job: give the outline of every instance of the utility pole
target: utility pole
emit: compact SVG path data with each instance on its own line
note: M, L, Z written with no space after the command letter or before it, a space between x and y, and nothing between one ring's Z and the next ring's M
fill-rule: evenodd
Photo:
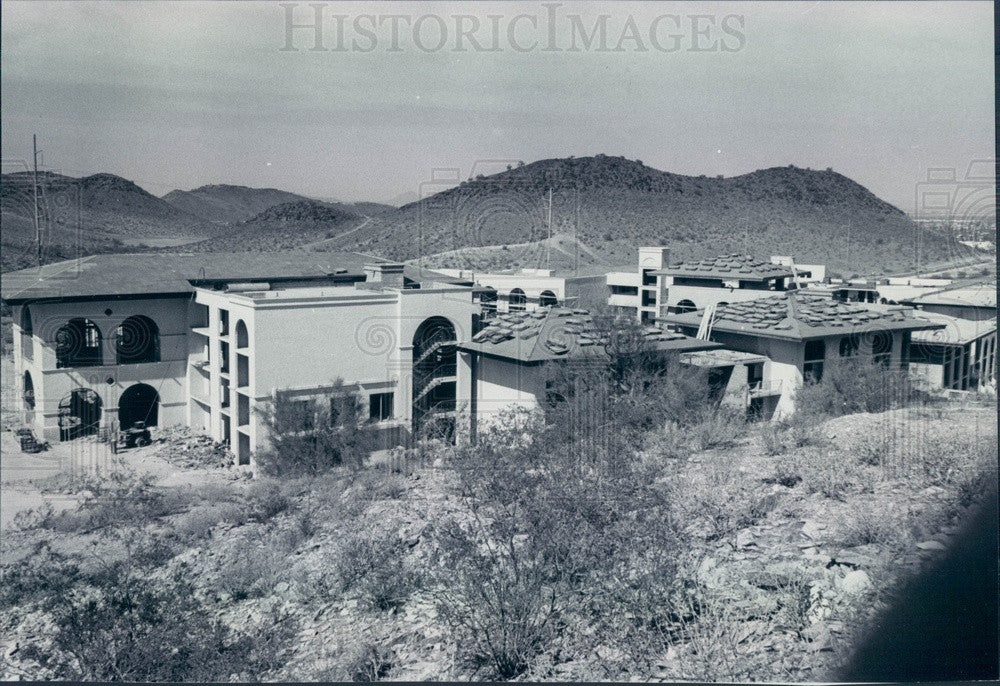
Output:
M39 218L37 177L38 168L37 159L37 136L33 133L33 195L34 217L34 224L36 243L36 254L37 266L40 267L42 259L41 238L41 234Z
M548 214L547 223L548 237L546 254L547 258L546 263L546 270L550 269L551 265L551 250L552 228L552 202L553 192L550 186L548 201Z

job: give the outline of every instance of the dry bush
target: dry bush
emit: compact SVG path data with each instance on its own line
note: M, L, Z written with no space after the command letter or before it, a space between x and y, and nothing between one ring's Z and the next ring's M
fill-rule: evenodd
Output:
M886 368L866 357L849 357L825 363L822 382L807 384L796 392L796 414L814 418L831 418L849 414L882 412L895 407L902 407L918 400L918 394L912 387L906 372L902 370Z
M845 520L838 525L840 544L845 547L852 547L873 544L896 550L904 547L908 538L909 525L908 518L886 504L871 503L854 506L847 515Z
M397 535L371 530L364 530L350 535L341 541L336 552L336 576L339 593L357 598L362 606L382 611L386 611L402 607L421 583L422 574L407 560L410 546Z

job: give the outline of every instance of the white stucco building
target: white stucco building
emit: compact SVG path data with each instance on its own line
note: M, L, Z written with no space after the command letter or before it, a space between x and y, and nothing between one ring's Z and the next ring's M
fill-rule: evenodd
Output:
M363 403L371 421L387 434L387 441L402 442L432 422L454 422L456 383L455 344L470 337L480 310L477 289L439 274L388 263L369 264L372 258L349 253L302 253L278 254L102 255L5 274L2 285L3 300L14 309L14 359L24 424L47 441L65 440L142 421L151 426L186 425L229 444L239 462L246 463L265 440L260 422L261 405L280 393L312 402L326 402L336 379Z

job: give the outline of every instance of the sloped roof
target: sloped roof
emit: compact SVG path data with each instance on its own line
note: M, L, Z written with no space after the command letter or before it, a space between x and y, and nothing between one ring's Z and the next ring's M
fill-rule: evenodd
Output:
M942 324L914 317L912 308L836 301L827 296L800 291L788 291L778 295L723 305L716 308L713 330L765 337L800 340L879 330L917 330L942 328ZM667 322L688 327L698 327L702 319L703 309L695 312L669 315L662 319Z
M658 275L718 279L738 279L748 281L762 281L773 278L794 276L791 267L758 260L748 255L732 254L699 260L685 261L671 264L664 268L653 272Z
M49 299L164 295L189 293L193 284L215 281L283 281L301 279L337 278L347 281L364 279L364 264L385 262L371 256L345 252L315 252L305 250L269 253L208 253L188 254L166 253L109 254L95 255L7 273L0 276L0 297L10 303ZM456 279L408 265L403 274L416 281L433 281L441 283L461 283Z
M587 310L555 306L540 308L531 312L514 312L501 314L494 319L468 343L460 344L459 349L530 363L604 352L601 344L606 342ZM644 337L654 350L692 351L713 349L721 347L718 343L696 339L648 325L644 330Z
M942 329L919 331L914 333L913 340L930 343L953 344L963 344L997 331L997 319L979 320L970 320L937 313L918 310L914 312L914 317L943 325Z

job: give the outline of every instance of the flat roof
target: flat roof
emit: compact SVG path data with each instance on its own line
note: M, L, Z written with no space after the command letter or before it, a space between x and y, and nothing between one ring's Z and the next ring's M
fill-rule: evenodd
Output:
M997 308L997 284L981 284L946 290L941 290L905 300L906 302L916 304L927 304L972 307L981 308Z
M736 279L748 281L762 281L773 278L790 277L794 275L792 267L759 260L747 255L733 254L706 259L685 261L673 263L666 267L651 273L659 275L714 279Z
M468 343L460 344L459 349L529 363L603 353L603 345L607 343L606 334L596 328L593 318L587 310L556 307L544 307L531 312L505 313L496 317ZM643 338L654 351L679 351L708 350L722 347L718 343L693 338L647 325L643 330Z
M915 318L913 309L901 306L879 305L836 301L825 295L811 294L807 291L788 291L778 295L717 306L712 330L764 337L794 340L803 340L879 330L915 330L943 328L943 324ZM662 319L669 323L689 327L698 327L702 320L704 310L680 314L668 315Z
M945 325L943 329L916 331L913 335L913 340L930 343L949 344L961 345L995 332L997 328L997 318L985 320L970 320L937 313L918 310L914 313L914 317Z
M190 293L194 285L216 282L278 282L316 279L321 280L356 281L365 279L365 264L381 263L370 255L346 252L316 252L305 250L268 253L129 253L95 255L12 272L0 275L0 298L11 304L42 300L165 295ZM460 280L417 267L406 266L403 274L411 280L458 284Z

